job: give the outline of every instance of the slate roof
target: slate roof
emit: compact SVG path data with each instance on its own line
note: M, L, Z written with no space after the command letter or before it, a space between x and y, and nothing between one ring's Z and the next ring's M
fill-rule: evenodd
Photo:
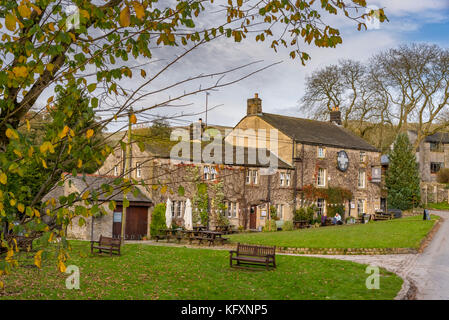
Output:
M275 166L281 169L290 169L294 168L282 160L266 149L258 148L260 149L250 148L239 148L224 142L220 144L222 148L221 157L218 164L233 165L252 167L264 167ZM153 156L168 159L183 161L195 162L193 156L194 145L200 142L190 142L190 157L183 157L179 155L176 157L171 157L170 152L171 148L176 142L173 144L169 144L163 145L155 143L145 145L145 149L153 155ZM226 159L226 147L232 148L233 159ZM201 145L201 153L206 146L212 147L209 142L203 143ZM271 158L273 162L265 163L264 162L259 155L261 155L269 160ZM207 161L207 159L202 159L201 163L212 163L212 161ZM252 155L257 154L254 160L247 157ZM215 154L212 152L211 157Z
M323 145L342 148L353 149L368 151L379 152L379 150L361 138L357 136L348 130L342 127L329 122L280 115L267 113L262 113L257 115L259 117L288 136L296 140L297 142L316 145Z
M426 137L425 140L426 142L445 143L449 143L449 133L445 132L439 132L432 135Z
M118 201L123 201L123 193L119 185L114 184L116 177L93 175L87 175L84 177L80 175L76 177L75 178L71 174L66 183L70 181L79 192L83 192L89 190L91 194L95 192L98 194L98 201L107 201L111 200ZM59 197L64 195L64 186L55 186L48 194L43 197L43 202L54 197L57 201ZM131 202L140 202L151 203L151 200L141 192L135 195L131 191L127 195L127 199ZM104 183L113 187L114 191L110 194L101 187Z

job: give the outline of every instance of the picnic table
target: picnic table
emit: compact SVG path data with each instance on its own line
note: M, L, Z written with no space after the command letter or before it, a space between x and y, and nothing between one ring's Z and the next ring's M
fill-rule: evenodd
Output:
M214 231L224 232L222 233L229 234L233 232L232 230L232 226L230 225L218 225L217 227L216 225L216 230Z
M182 234L181 229L160 229L159 232L159 234L155 236L157 242L161 239L166 239L168 243L169 242L171 238L177 239L179 244L182 238Z
M204 230L200 231L196 230L181 230L184 235L186 239L188 239L190 245L192 241L197 240L200 245L203 241L207 241L209 242L209 246L213 244L217 241L221 242L221 244L222 244L229 239L222 237L224 233L216 231Z
M193 226L193 230L196 231L203 231L207 230L207 227L205 226Z
M293 222L294 224L295 229L299 229L306 228L310 227L310 224L308 220L296 220Z

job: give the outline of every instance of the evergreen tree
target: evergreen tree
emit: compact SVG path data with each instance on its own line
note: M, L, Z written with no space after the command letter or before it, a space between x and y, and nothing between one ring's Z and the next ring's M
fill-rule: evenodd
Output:
M388 206L391 208L395 208L403 210L409 209L420 202L420 181L418 167L413 149L407 135L402 133L397 136L393 149L389 155L389 166L386 177L386 186L388 190Z

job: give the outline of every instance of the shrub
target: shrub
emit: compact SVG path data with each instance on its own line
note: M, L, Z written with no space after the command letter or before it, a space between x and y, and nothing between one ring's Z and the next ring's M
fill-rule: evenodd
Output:
M437 176L437 181L440 183L449 183L449 168L442 168L438 171Z
M295 210L294 219L296 221L302 220L306 220L310 222L313 220L314 216L314 207L302 207L302 208Z
M166 205L165 203L161 203L156 205L152 213L151 220L150 229L150 233L153 237L157 235L158 235L160 229L165 229L166 227L165 217Z
M285 231L292 231L293 229L293 222L291 221L285 221L282 227L282 230Z
M263 231L266 232L277 231L277 228L276 221L272 220L268 220L270 221L267 221L265 226L263 227Z

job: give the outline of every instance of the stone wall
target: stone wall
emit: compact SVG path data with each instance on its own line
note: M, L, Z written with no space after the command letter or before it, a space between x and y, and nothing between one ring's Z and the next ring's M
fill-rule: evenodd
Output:
M366 152L366 161L360 162L360 150L355 150L329 147L325 147L325 157L321 159L317 155L318 146L304 145L304 154L302 144L297 144L297 156L304 159L304 164L297 162L296 164L298 172L298 187L309 185L317 186L317 176L318 168L324 168L327 172L327 176L326 187L341 187L352 191L353 195L352 203L356 204L358 199L362 199L366 200L366 213L371 214L380 207L381 187L379 183L373 183L370 181L372 166L379 166L380 160L380 154L375 152ZM342 150L345 150L349 158L349 167L344 173L337 168L337 153ZM358 175L360 169L365 170L366 174L365 188L358 188ZM356 207L350 210L353 217L356 213ZM304 169L303 180L302 179L302 169ZM346 209L348 214L348 207Z

